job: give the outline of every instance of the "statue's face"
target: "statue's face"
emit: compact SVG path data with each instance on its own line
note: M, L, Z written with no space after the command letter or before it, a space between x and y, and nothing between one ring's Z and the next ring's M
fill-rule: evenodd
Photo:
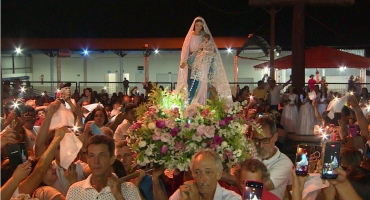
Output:
M70 87L65 87L60 89L61 97L62 99L66 99L71 97L71 94Z

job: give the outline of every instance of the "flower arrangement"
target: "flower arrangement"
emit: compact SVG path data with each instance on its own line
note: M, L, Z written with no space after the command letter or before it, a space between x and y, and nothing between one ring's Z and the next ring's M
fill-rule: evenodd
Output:
M219 154L224 164L230 168L235 164L250 157L257 155L253 142L246 139L245 134L248 125L258 129L259 127L257 123L245 119L243 112L243 103L236 102L227 110L225 102L221 100L211 101L205 106L194 104L186 105L185 101L186 97L181 93L173 93L169 91L162 91L157 88L154 88L150 97L149 102L137 108L138 121L129 128L129 136L127 140L133 151L137 154L136 161L138 165L145 165L152 162L161 165L170 170L177 168L182 171L186 171L189 169L191 156L201 149L210 149Z
M286 104L290 103L291 101L289 98L289 94L285 93L282 95L282 102Z

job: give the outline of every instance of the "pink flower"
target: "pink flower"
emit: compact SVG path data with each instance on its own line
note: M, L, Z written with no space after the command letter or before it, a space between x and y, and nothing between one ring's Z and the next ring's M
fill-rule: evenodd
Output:
M156 123L156 127L161 129L165 128L166 124L167 123L163 120L157 120Z
M174 128L175 124L176 126L175 120L171 119L170 120L166 120L165 123L166 127L170 128Z
M220 128L221 127L226 125L226 124L225 120L220 120L219 123Z
M217 145L221 145L222 141L223 141L222 138L221 136L220 138L220 136L216 134L215 136L214 134L214 143Z
M185 115L188 117L192 117L196 115L197 113L197 108L196 106L191 104L192 105L190 105L186 107Z
M185 126L185 128L190 128L190 124L188 123L186 123Z
M233 117L229 116L225 118L225 123L228 124L229 124L229 122L233 120Z
M224 159L230 158L228 159L233 160L234 159L232 154L229 150L225 150Z
M156 141L160 140L161 138L161 134L156 132L152 135L153 140Z
M197 136L201 136L205 134L207 130L206 131L207 127L204 125L199 125L197 128L197 134L196 132Z
M177 126L175 127L171 130L171 134L173 137L177 136L177 135L180 130L181 129Z
M162 145L160 152L163 156L164 153L165 155L166 153L168 149L169 148L165 145Z
M179 113L179 108L175 107L173 110L173 112L178 113Z
M162 142L167 142L172 138L171 134L167 133L162 133L164 134L161 134L160 138Z
M215 132L215 128L212 126L207 126L206 128L206 132L203 134L207 137L210 138L214 137Z

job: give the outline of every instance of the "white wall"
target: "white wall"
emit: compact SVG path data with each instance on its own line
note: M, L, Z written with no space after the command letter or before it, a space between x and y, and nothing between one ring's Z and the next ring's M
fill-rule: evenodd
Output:
M176 82L175 77L177 77L180 57L179 51L177 52L153 54L149 56L149 79L154 82L169 81ZM56 58L50 58L44 54L32 54L32 59L24 56L16 56L14 60L15 62L15 67L19 67L32 66L32 73L25 73L7 74L3 73L3 77L26 76L30 76L30 81L39 81L42 73L44 76L44 81L50 81L50 60L53 59L54 81L57 81ZM118 74L120 69L120 58L113 54L92 54L87 57L87 81L99 81L104 82L105 76L108 72ZM255 70L253 66L261 63L270 58L264 57L262 51L254 51L242 52L240 56L252 58L262 57L261 60L238 59L238 78L252 80L256 82L263 77L264 70ZM80 55L72 55L72 57L65 58L61 58L61 77L62 81L67 81L80 82L84 81L83 57ZM123 57L123 71L130 74L130 82L144 82L144 74L140 74L136 67L140 66L144 66L144 55L140 54L130 54ZM227 77L229 82L234 82L234 67L233 69L235 50L231 53L221 53ZM12 68L12 60L11 55L4 55L3 53L1 63L3 68ZM326 76L328 82L334 81L337 82L347 82L348 78L341 77L347 73L342 73L335 76ZM283 70L278 73L282 76L280 81L284 82L284 72L287 79L290 74L290 70ZM283 51L281 57L292 53ZM155 80L159 77L167 77L166 80ZM309 76L308 71L313 69L306 69L306 79ZM169 73L171 73L173 78L171 79ZM357 75L355 72L353 75Z

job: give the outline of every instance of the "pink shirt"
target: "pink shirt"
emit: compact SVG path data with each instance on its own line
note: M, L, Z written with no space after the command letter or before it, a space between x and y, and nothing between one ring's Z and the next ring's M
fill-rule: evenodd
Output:
M308 80L308 85L311 91L313 91L315 87L316 82L317 81L311 78Z

